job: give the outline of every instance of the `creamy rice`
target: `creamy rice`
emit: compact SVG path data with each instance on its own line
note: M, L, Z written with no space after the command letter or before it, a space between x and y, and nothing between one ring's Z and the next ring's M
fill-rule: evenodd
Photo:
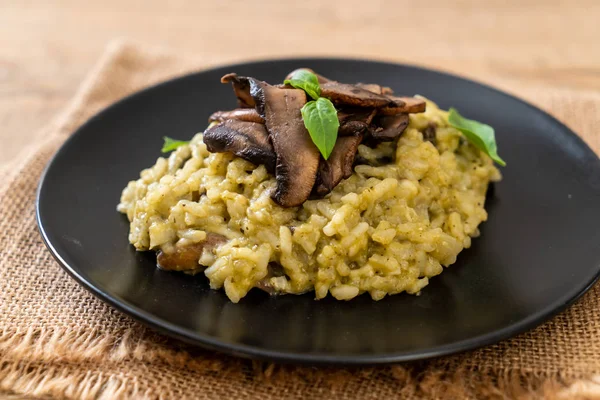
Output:
M180 247L203 242L209 233L220 234L229 239L225 244L204 250L193 273L203 271L213 289L223 288L232 302L237 302L269 274L269 262L281 265L285 275L268 278L268 283L276 292L298 294L314 290L316 299L324 298L329 293L338 300L348 300L368 291L374 300L405 291L417 295L431 278L456 261L457 256L479 234L478 225L488 217L484 207L485 195L489 182L500 180L500 174L489 157L464 140L460 132L448 125L446 112L428 101L426 113L410 115L410 124L397 143L381 143L374 149L361 145L358 154L372 165L355 165L353 176L342 182L324 199L306 201L301 207L284 208L271 201L270 192L275 186L275 179L266 169L227 153L209 153L199 133L188 145L180 147L167 158L159 158L154 166L143 171L139 180L130 182L123 192L118 208L131 222L129 240L137 250L160 250L169 253ZM431 123L437 124L436 145L423 139L422 131ZM378 160L394 160L378 167Z

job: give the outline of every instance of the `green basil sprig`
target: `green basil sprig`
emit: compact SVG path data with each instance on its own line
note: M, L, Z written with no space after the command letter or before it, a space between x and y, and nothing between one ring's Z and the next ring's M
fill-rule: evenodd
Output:
M166 136L164 138L163 136L164 142L162 149L161 148L162 153L166 153L171 152L184 145L186 145L190 143L191 142L187 141L176 140Z
M464 135L471 143L484 152L493 160L502 166L506 165L505 161L498 155L494 129L489 125L462 117L457 110L450 107L448 119L450 125L462 132Z
M301 110L304 123L313 141L326 161L329 158L336 142L338 133L339 123L336 110L332 102L326 98L320 97L320 88L317 76L309 71L300 69L294 72L291 78L284 81L284 83L305 91L313 100L306 103Z
M284 84L288 84L296 88L304 90L309 96L316 100L320 97L320 87L317 76L313 73L307 70L300 69L295 71L291 78L284 81Z

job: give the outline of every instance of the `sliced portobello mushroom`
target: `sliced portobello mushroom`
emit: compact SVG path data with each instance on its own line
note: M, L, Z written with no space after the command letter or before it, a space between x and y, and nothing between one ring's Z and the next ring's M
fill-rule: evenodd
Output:
M395 115L401 113L420 113L425 111L426 107L425 101L417 98L411 97L406 97L388 96L394 103L396 105L383 107L378 110L378 114L387 115Z
M340 123L340 127L338 129L338 136L348 136L355 135L359 133L366 133L376 114L376 109L352 108L346 108L346 109L338 111L338 119Z
M279 293L273 287L270 282L270 278L277 277L285 276L285 272L283 268L280 264L273 262L269 262L267 266L267 274L264 278L257 282L255 287L260 289L266 292L270 295L276 295Z
M431 142L435 147L436 143L436 134L437 126L434 122L430 122L427 126L422 132L423 138L426 142L427 141Z
M341 124L338 130L338 141L340 137L349 136L354 136L357 132L361 132L361 133L365 132L369 129L369 125L362 121L356 121L350 120Z
M338 118L341 127L345 123L351 121L358 121L363 122L368 125L370 125L378 110L373 109L354 107L346 107L338 110Z
M257 165L263 164L269 172L274 172L277 159L277 156L269 139L269 135L264 124L233 119L228 119L205 130L203 138L208 150L212 152L230 152Z
M332 81L321 84L321 96L330 99L334 104L343 105L348 105L358 107L363 107L376 108L389 106L390 107L396 106L393 100L383 95L374 93L368 90L359 87L355 85L341 83L333 81Z
M378 116L373 123L377 128L371 130L371 136L378 141L392 141L401 135L409 124L409 115L403 113L391 116Z
M209 122L221 122L232 119L237 120L249 122L253 122L257 123L264 124L264 120L258 113L254 108L241 108L228 111L218 111L212 114L209 119Z
M207 233L207 237L204 241L187 246L174 246L175 248L174 252L168 253L160 250L157 255L157 263L160 268L167 270L183 271L190 270L197 270L202 268L199 264L199 260L205 248L210 250L226 242L227 238L219 234L213 233Z
M359 131L351 136L338 137L333 150L328 160L321 159L319 165L317 177L313 191L313 197L319 198L324 196L329 193L344 179L348 178L352 175L354 162L357 152L358 147L363 139L364 131Z
M265 119L265 124L270 136L277 158L275 171L277 186L272 195L273 200L282 206L287 207L299 206L308 199L315 182L320 155L318 150L305 127L300 110L307 102L305 91L297 89L278 88L257 80L250 79L251 93L254 99L258 113Z
M378 94L389 95L393 94L393 90L391 88L379 85L380 84L359 83L357 83L356 86L374 93Z
M376 84L362 83L358 83L354 85L360 88L364 89L373 93L378 94L383 94L381 85Z
M225 75L221 78L221 83L231 83L238 102L240 108L253 108L255 105L254 100L250 94L250 84L247 77L241 77L234 73L230 73Z

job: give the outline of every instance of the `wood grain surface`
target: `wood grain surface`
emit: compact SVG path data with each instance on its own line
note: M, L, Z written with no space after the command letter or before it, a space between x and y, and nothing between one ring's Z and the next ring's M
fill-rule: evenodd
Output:
M143 44L165 47L223 62L297 55L350 56L410 62L448 70L476 78L483 69L501 77L523 79L527 82L600 91L600 0L567 1L549 0L530 1L506 0L445 0L402 1L398 0L292 1L279 0L233 1L179 0L145 1L109 0L98 1L66 0L0 0L0 165L16 157L23 147L39 138L39 130L66 104L87 72L99 57L108 42L116 38L127 38Z

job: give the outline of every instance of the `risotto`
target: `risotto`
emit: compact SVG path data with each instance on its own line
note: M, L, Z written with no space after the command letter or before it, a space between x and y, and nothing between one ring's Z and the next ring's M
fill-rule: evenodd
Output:
M270 197L278 182L264 164L257 165L228 152L210 153L201 133L172 152L168 158L159 158L154 166L141 172L140 179L130 182L123 191L118 210L126 215L130 222L129 242L139 251L152 250L181 255L182 249L194 248L198 250L185 256L193 258L193 267L184 262L170 264L169 269L205 274L214 290L223 288L231 301L237 302L253 288L262 288L273 294L300 294L313 291L317 300L330 295L339 300L348 300L367 292L375 301L402 292L418 294L433 277L455 262L459 253L470 246L473 238L479 235L478 225L487 218L484 202L488 185L501 177L489 156L466 140L461 132L448 123L448 113L427 100L426 112L410 115L408 125L398 139L370 146L359 144L356 157L362 161L354 164L351 174L322 198L310 199L295 207L282 207ZM434 140L430 136L432 125L435 129Z

